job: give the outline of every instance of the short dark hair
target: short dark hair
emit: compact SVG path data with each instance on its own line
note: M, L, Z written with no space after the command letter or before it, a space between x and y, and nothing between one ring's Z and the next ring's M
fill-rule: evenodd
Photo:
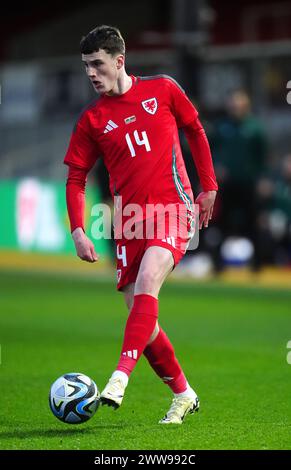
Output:
M124 40L121 35L120 31L116 27L104 25L101 25L90 31L87 35L82 37L80 44L80 49L82 54L90 54L94 52L98 52L101 48L111 55L120 54L125 54L125 44Z

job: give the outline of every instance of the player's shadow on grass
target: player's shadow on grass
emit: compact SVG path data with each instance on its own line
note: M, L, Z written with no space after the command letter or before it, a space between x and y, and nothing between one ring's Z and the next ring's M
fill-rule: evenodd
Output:
M124 429L127 425L122 424L118 425L97 425L93 427L81 429L49 429L45 430L41 429L34 429L30 431L26 431L16 430L12 432L0 432L0 439L14 439L18 438L21 439L25 439L37 437L44 437L48 438L61 437L82 435L89 434L96 434L96 431L100 430L119 429Z

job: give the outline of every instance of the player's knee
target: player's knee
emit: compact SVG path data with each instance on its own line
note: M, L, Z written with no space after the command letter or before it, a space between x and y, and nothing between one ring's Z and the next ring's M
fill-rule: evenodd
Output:
M144 268L141 272L140 271L136 282L136 287L144 292L152 293L153 290L156 290L158 284L160 279L159 273L152 270L148 268Z
M125 298L125 302L128 309L128 311L130 311L133 305L133 300L132 296L126 296Z

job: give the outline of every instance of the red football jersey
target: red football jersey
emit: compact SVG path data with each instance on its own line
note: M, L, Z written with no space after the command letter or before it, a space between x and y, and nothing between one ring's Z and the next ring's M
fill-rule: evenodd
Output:
M151 77L137 77L131 76L133 82L131 87L125 94L112 96L102 95L84 111L76 124L64 162L75 167L89 171L98 157L102 157L110 175L110 187L112 195L121 195L123 208L127 203L135 203L143 206L147 203L158 203L165 204L182 202L188 207L194 201L180 146L178 134L178 128L186 126L197 119L198 114L196 109L176 82L168 76L159 75Z

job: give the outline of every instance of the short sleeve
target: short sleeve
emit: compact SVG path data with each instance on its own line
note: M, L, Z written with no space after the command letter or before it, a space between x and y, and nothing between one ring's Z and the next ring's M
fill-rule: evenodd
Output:
M196 109L192 103L186 95L184 91L177 82L169 77L167 80L170 92L171 108L173 114L176 120L178 128L187 126L190 123L197 119L198 113Z
M93 138L90 133L90 126L87 117L83 115L79 120L76 125L72 133L68 149L64 159L64 164L69 165L88 171L92 168L100 154L97 142Z

